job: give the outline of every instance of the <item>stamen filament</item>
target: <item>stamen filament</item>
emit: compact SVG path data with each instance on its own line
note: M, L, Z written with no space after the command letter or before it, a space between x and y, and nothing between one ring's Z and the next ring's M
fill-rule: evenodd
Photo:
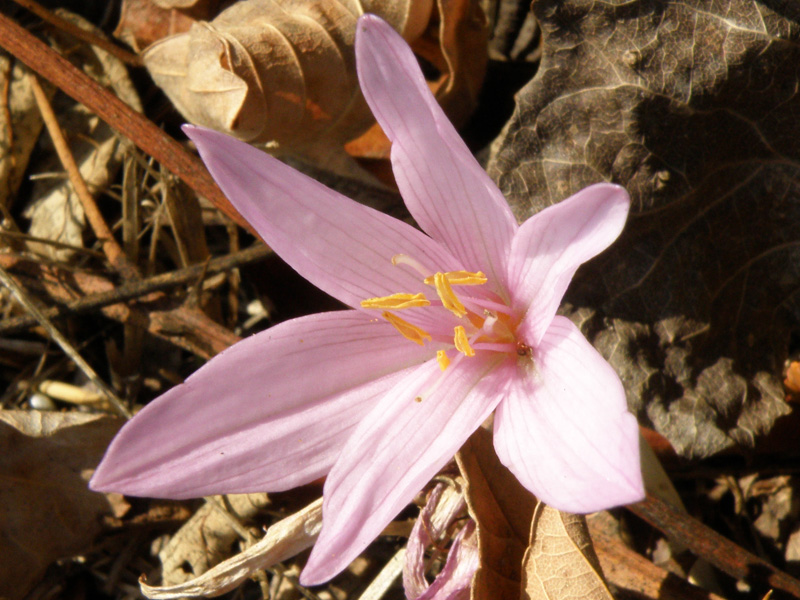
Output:
M450 364L450 360L446 353L446 351L442 350L437 350L437 360L441 371L445 371Z
M452 312L456 317L460 318L464 316L467 312L465 308L453 291L444 273L439 272L434 275L434 284L438 295L441 300L444 307Z
M431 335L420 327L416 326L389 312L383 312L382 315L388 322L394 326L403 337L420 345L424 345L424 340L427 339L428 341L432 340Z
M361 307L368 309L383 309L398 310L413 307L424 307L430 305L430 301L426 299L423 293L412 294L408 293L397 293L389 296L372 298L361 301Z
M512 315L512 311L510 307L505 304L481 298L470 297L469 300L470 303L481 307L482 309L486 309L491 311L503 313L508 315Z
M516 352L517 348L516 344L512 343L502 343L480 342L472 344L473 349L494 351L496 352L511 353Z
M483 272L471 272L463 270L446 272L444 274L449 284L454 285L478 285L485 284L488 280ZM428 285L434 285L435 281L435 275L424 278L424 283Z
M392 257L391 261L393 266L403 265L409 267L414 270L423 277L426 277L430 270L425 269L421 263L415 259L405 254L397 254Z
M454 328L454 342L455 348L466 356L471 357L475 355L473 348L471 347L464 327L460 325Z

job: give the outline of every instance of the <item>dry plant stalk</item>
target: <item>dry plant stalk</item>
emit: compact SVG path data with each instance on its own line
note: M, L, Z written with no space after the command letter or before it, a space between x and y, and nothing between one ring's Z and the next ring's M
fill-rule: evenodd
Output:
M143 54L144 61L153 78L188 120L254 143L269 142L293 151L323 137L343 144L371 126L373 118L361 95L356 76L353 48L356 22L359 15L370 12L383 17L408 40L417 38L428 24L433 0L243 0L232 5L211 22L196 22L188 32L166 38L150 46Z

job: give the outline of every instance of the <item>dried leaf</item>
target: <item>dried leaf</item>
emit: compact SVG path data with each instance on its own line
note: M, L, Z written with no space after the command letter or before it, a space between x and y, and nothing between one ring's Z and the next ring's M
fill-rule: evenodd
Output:
M144 581L140 582L142 593L152 599L168 600L179 599L188 596L214 597L236 588L256 570L263 569L297 554L310 546L315 542L321 528L322 510L322 498L302 510L269 527L263 539L243 552L214 567L196 579L177 585L160 587L147 585Z
M267 493L224 496L206 503L184 524L159 553L162 566L162 582L168 586L185 582L206 572L212 567L230 556L232 544L240 538L232 523L251 518L261 509L269 504Z
M500 462L495 453L490 432L480 427L457 454L456 460L466 481L465 494L470 514L476 523L480 565L472 581L471 600L517 600L520 596L522 576L522 562L526 551L532 518L536 500Z
M88 477L101 458L108 444L121 425L121 420L97 415L30 411L0 411L0 507L0 596L12 600L23 597L54 560L84 551L100 531L101 516L112 513L105 496L90 491L87 486Z
M535 511L530 534L530 544L524 560L524 588L530 600L560 600L568 598L583 598L591 600L614 600L603 579L601 569L591 541L584 516L568 514L539 503Z
M800 58L800 12L799 7L742 0L710 5L702 1L646 3L599 3L588 0L540 0L533 5L543 33L543 56L538 74L517 96L517 111L494 147L490 170L521 219L603 178L623 184L633 197L633 213L625 233L605 255L581 269L567 296L574 319L624 379L632 408L686 456L707 456L734 445L746 448L788 410L779 379L790 339L800 324L800 248L796 242L800 225L800 120L800 96L796 91Z
M335 140L340 144L366 129L372 122L372 116L359 90L354 65L353 44L357 17L364 11L379 14L410 39L418 35L427 23L431 7L431 0L397 0L393 2L370 0L319 1L315 0L244 0L231 6L212 21L195 23L188 32L159 41L144 52L143 59L153 78L187 119L252 142L270 142L285 149L297 149L323 138Z
M437 88L436 97L451 120L458 126L463 125L476 108L488 61L487 47L489 34L487 20L477 0L437 0L440 18L439 33L439 46L446 67Z

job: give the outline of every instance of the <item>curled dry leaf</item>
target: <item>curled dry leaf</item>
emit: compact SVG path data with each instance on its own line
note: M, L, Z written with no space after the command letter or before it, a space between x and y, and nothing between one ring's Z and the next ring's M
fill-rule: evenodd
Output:
M584 598L590 600L614 600L602 576L602 571L591 541L584 516L564 513L540 503L535 511L530 534L530 545L523 561L523 586L528 598L532 600L564 600L572 598Z
M630 405L686 456L707 456L734 446L746 450L788 410L780 379L791 337L800 332L800 161L800 93L800 11L798 5L740 0L714 4L702 1L642 3L600 3L589 0L540 0L533 5L544 38L540 71L517 96L517 111L494 146L489 170L521 219L592 183L606 179L626 186L634 202L626 231L609 251L580 270L565 298L574 311L572 316L625 381Z
M143 59L153 78L190 122L226 132L248 142L271 142L283 148L295 149L323 137L345 142L372 124L372 116L359 91L355 70L353 46L356 20L364 11L379 14L411 41L427 26L433 0L395 0L391 2L375 0L242 0L223 11L212 22L196 22L188 32L159 41L144 52Z
M536 499L523 487L509 470L501 464L494 450L491 433L480 427L470 438L455 457L466 483L465 492L469 512L476 524L480 564L473 579L471 591L471 600L517 600L521 595L522 563L527 547Z
M143 581L139 582L143 593L148 598L160 600L175 600L187 597L212 597L220 595L237 587L254 572L290 558L313 545L321 529L322 511L322 498L298 512L269 527L263 539L243 552L221 563L198 577L187 582L169 586L150 586Z
M29 411L0 411L0 556L0 597L12 600L23 597L53 561L85 550L100 531L101 516L112 513L108 500L102 495L90 491L87 486L88 477L121 424L120 420L96 415Z

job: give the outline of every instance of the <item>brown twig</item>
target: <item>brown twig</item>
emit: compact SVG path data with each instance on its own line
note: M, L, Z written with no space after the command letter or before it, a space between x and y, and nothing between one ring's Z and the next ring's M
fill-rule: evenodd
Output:
M662 532L668 537L681 542L695 555L704 559L724 572L738 579L748 582L753 588L754 593L763 595L770 589L779 590L800 599L800 581L777 569L769 563L735 544L699 521L676 509L649 493L646 500L626 507L632 512Z
M126 280L132 280L138 277L137 269L128 260L105 221L81 173L60 127L56 116L48 99L36 76L31 78L31 87L46 128L53 142L57 154L83 207L87 219L95 235L102 245L104 253L112 267Z
M48 10L44 7L32 0L13 0L18 4L36 15L46 22L76 38L107 52L123 62L133 66L142 66L143 62L139 56L120 47L106 39L82 28Z
M104 316L124 324L130 322L145 328L152 334L158 336L207 360L241 339L231 331L215 322L196 308L185 306L173 307L175 303L166 298L148 298L147 312L134 305L119 303L99 308ZM57 302L66 304L75 300L76 296L87 296L99 293L112 293L116 286L108 279L99 275L53 265L48 265L0 253L0 266L13 273L13 277L28 289L34 288L51 297Z
M17 300L39 323L48 333L51 338L60 346L62 350L97 387L107 398L113 407L122 415L129 418L131 414L122 402L97 374L94 370L80 355L70 343L52 323L39 310L28 298L25 290L0 266L0 280L12 293Z
M199 159L185 150L178 142L163 132L152 122L134 110L112 93L101 86L44 43L4 15L0 14L0 45L33 70L94 112L122 135L132 140L141 150L155 158L171 172L182 179L198 194L205 197L216 207L239 224L253 233L252 229L233 207L215 183Z
M272 252L266 246L259 245L222 257L214 258L207 263L195 265L182 269L141 280L123 284L112 290L89 295L70 302L64 305L43 309L42 313L50 319L81 314L107 306L143 297L155 292L164 290L198 280L204 272L209 275L230 270L249 263L261 260ZM4 320L0 325L0 336L15 333L35 325L38 321L29 315Z

